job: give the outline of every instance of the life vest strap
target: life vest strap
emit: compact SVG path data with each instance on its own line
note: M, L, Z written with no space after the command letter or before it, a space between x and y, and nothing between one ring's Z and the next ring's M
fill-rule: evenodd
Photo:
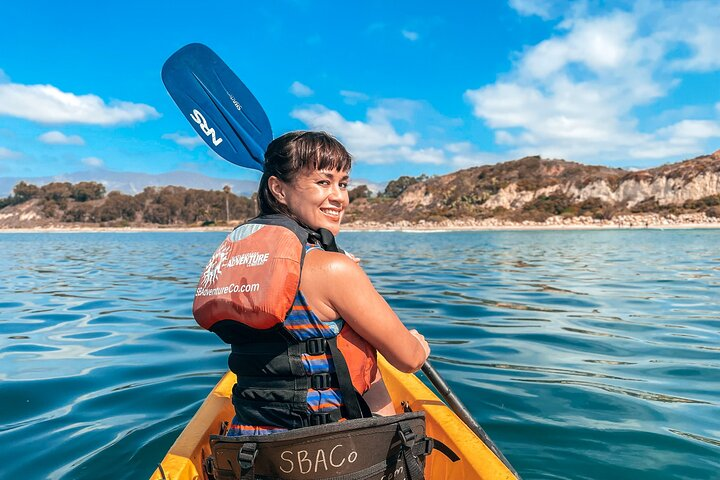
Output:
M340 351L337 345L337 337L327 340L327 345L331 352L340 389L342 396L346 418L351 419L367 418L372 416L372 412L362 396L357 392L352 384L349 368L342 353Z

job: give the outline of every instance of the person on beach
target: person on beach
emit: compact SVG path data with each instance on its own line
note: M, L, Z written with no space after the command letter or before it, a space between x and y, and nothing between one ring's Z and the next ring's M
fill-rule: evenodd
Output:
M247 263L242 269L220 274L222 278L235 273L246 288L227 300L236 311L238 303L250 297L252 307L233 321L218 322L214 327L202 325L218 334L232 349L228 363L239 379L233 391L235 414L226 435L264 434L370 415L394 415L395 411L377 365L377 351L392 365L403 372L414 372L422 367L431 350L423 336L415 330L408 330L376 290L355 258L338 250L333 237L339 233L344 213L349 204L348 187L351 156L340 142L325 132L298 131L285 134L272 141L266 150L264 169L258 192L260 216L237 228L227 240L253 242L253 247L227 260L227 264ZM267 265L263 265L267 256L257 251L269 245L298 244L289 230L299 230L307 237L299 284L274 280L273 292L285 289L295 296L291 306L266 326L258 327L262 322L247 320L265 308L267 293L248 287L249 277L264 268L277 269L273 252ZM270 236L255 241L262 224L283 225ZM199 289L194 310L199 323L203 324L203 305L198 303ZM204 276L218 274L211 259ZM224 243L214 255L232 255ZM302 360L301 372L291 364L300 356ZM319 348L312 343L319 338L325 346ZM213 283L209 295L218 290Z

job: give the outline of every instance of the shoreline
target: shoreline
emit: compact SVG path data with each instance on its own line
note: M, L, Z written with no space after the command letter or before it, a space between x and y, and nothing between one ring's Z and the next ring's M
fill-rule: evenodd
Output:
M575 217L571 218L551 217L544 222L515 222L493 219L446 220L441 222L425 222L411 223L407 221L391 222L354 222L341 226L341 232L376 232L380 231L403 232L493 231L544 231L621 230L710 229L720 229L720 218L707 217L703 214L685 214L685 215L662 217L655 215L634 215L622 216L609 220L598 220L587 217ZM0 234L5 233L100 233L104 232L123 233L164 232L229 232L241 222L228 225L200 227L186 226L152 226L102 227L95 225L58 225L18 228L0 228Z

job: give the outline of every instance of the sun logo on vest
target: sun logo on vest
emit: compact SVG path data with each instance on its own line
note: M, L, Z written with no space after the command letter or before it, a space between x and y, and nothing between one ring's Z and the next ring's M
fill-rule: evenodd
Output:
M229 255L232 247L226 239L215 252L208 263L202 275L202 284L204 288L216 282L221 273L222 268Z

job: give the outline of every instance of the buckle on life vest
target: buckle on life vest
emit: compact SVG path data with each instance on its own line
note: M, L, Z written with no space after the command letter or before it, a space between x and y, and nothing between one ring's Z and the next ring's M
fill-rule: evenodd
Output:
M333 422L330 418L329 413L314 413L310 415L310 425L313 426L324 425Z
M305 341L305 353L312 355L316 355L321 354L326 352L327 344L326 339L322 338L312 338Z
M310 384L312 389L319 390L329 389L332 385L332 376L327 373L318 373L310 376Z
M256 458L258 454L257 445L256 443L249 442L244 444L238 452L237 457L238 462L240 466L243 470L247 470L253 467Z

